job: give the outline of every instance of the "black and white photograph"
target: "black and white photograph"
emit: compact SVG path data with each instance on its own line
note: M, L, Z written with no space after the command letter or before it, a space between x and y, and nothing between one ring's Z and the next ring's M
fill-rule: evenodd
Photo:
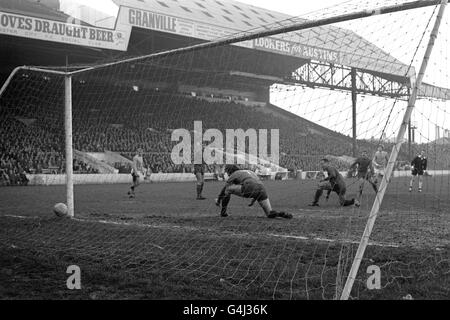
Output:
M450 9L447 0L277 0L0 0L0 300L140 300L165 310L165 318L281 318L280 310L295 305L297 314L304 302L339 300L450 300Z

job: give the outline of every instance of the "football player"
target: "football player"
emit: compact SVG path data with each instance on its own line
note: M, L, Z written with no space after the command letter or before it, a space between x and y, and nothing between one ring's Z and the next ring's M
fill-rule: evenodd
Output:
M329 196L332 191L336 192L339 198L339 202L341 206L349 206L355 204L355 199L346 200L345 196L346 192L346 185L343 177L335 167L331 166L328 159L325 158L320 160L320 164L322 168L322 170L327 172L327 177L321 180L315 193L313 203L309 206L319 206L318 202L323 193L324 190L328 190L326 198L328 200Z
M370 160L367 155L367 151L363 151L361 157L357 158L353 164L351 165L350 170L357 170L357 178L359 182L359 191L355 202L358 206L360 204L360 200L363 192L364 186L366 181L369 182L376 194L378 191L377 183L373 181L373 177L374 171L371 158Z
M427 159L425 155L425 150L422 150L421 153L414 158L411 163L412 169L411 174L412 172L412 176L410 181L409 192L412 192L414 181L416 176L418 176L419 184L418 192L422 192L423 178L423 176L427 168Z
M136 155L133 158L132 169L131 173L132 179L132 184L130 187L130 191L129 189L128 194L130 198L134 198L135 196L135 188L139 186L140 182L139 180L140 176L141 173L144 178L145 176L145 172L144 163L142 155L142 149L138 148Z
M387 152L383 150L383 146L379 145L376 152L375 151L374 157L372 161L374 169L375 179L375 183L377 183L381 180L385 173L385 170L389 160L388 154Z
M228 217L227 207L232 195L240 196L240 197L253 199L249 205L250 207L257 201L268 218L274 218L279 217L288 219L292 219L292 214L284 212L280 212L273 210L265 188L263 184L255 173L249 170L241 170L235 165L226 165L225 170L229 178L216 200L216 205L221 207L221 217Z

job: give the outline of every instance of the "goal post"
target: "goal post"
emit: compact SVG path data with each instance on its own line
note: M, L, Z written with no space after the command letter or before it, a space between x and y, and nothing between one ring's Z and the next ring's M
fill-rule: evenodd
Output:
M442 0L439 9L432 32L431 32L426 51L424 55L420 69L416 80L414 74L411 78L411 86L413 89L408 102L408 106L405 113L394 145L392 149L385 173L381 182L368 218L367 224L364 231L350 271L348 276L341 296L341 300L346 300L350 297L351 290L363 256L366 249L382 202L388 185L392 175L394 166L397 160L398 155L404 140L405 133L410 122L412 112L415 105L419 89L423 79L439 29L446 5L449 0Z
M68 75L64 75L65 91L65 111L64 115L65 123L64 121L65 133L65 147L66 169L66 197L68 213L69 217L74 217L74 201L73 178L73 141L72 137L73 133L72 126L72 76Z
M0 98L10 84L12 79L16 76L19 71L29 71L38 72L44 74L60 76L64 76L64 119L65 153L66 164L65 166L66 178L65 176L67 211L69 217L74 217L74 202L73 179L73 150L72 137L73 133L72 128L72 76L67 72L37 67L23 66L19 66L13 70L5 81L0 89Z

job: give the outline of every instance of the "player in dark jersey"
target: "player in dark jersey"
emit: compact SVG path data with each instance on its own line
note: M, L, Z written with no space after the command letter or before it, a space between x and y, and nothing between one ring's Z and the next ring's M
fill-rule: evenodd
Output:
M418 192L422 192L423 176L427 168L427 159L425 155L425 150L422 150L421 153L414 158L411 163L412 169L411 174L412 172L412 176L410 181L409 192L412 192L412 190L414 182L416 176L418 176L419 183L419 187Z
M356 176L359 182L359 191L355 202L358 206L360 203L360 201L366 181L369 182L376 194L378 191L378 187L374 180L374 169L372 164L372 160L367 156L367 152L363 150L361 157L357 158L353 164L351 165L350 170L357 170Z
M339 202L341 206L349 206L355 204L355 199L347 200L345 199L346 189L346 185L344 179L337 169L331 166L328 159L324 158L325 159L321 159L320 164L323 170L327 172L327 177L321 180L316 191L313 202L310 206L319 206L318 202L323 193L324 189L328 191L327 196L327 200L332 191L336 192L339 198Z
M216 205L221 207L221 217L228 217L227 207L232 194L246 198L251 198L252 200L249 206L253 205L256 200L259 203L268 218L273 218L280 217L288 219L292 218L292 214L283 212L279 212L272 209L266 190L263 184L255 173L249 170L241 170L235 165L226 165L225 170L229 177L224 187L216 200Z

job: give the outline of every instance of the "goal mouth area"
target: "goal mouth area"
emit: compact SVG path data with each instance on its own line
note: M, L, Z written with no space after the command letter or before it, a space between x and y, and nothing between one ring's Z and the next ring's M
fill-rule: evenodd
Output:
M145 222L103 220L76 218L69 219L15 216L0 216L2 267L1 273L7 269L15 280L15 288L26 287L32 290L24 290L18 295L26 297L39 287L40 294L51 296L59 284L49 281L52 277L58 279L68 265L75 263L80 266L83 276L84 293L89 300L94 292L98 298L123 298L138 296L153 299L183 299L187 289L195 299L335 299L340 289L339 279L346 271L351 260L351 252L356 250L359 241L305 237L291 234L233 231L226 228L226 222L217 216L213 218L222 221L213 227L197 227L176 225L165 222L155 223L156 216ZM419 290L414 296L426 295L431 286L443 289L434 291L432 295L437 299L442 298L439 292L445 292L445 283L441 283L442 276L448 271L448 248L418 248L373 242L367 248L370 255L362 261L362 269L375 264L381 268L385 281L382 289L384 296L399 299L404 295L398 285L413 279L424 286L423 293ZM355 281L359 299L375 298L374 293L365 288L365 276L362 272ZM266 217L236 217L242 222L258 220L259 225ZM22 266L18 269L11 265L12 258ZM267 221L271 226L275 223L284 224L288 221ZM5 239L3 233L16 235ZM287 223L301 220L294 218Z
M27 220L27 224L54 227L61 225L66 228L75 227L84 224L88 226L86 232L95 233L95 228L107 233L109 229L118 231L123 230L134 231L153 239L157 233L161 237L172 237L176 239L183 237L189 237L190 232L196 236L202 236L206 239L241 239L267 241L289 241L326 243L340 245L357 245L360 241L360 228L367 222L367 214L348 212L344 215L344 210L338 213L325 210L316 210L304 209L297 211L291 211L294 218L290 220L278 219L269 219L257 213L240 213L223 218L219 216L193 215L187 214L181 216L177 213L173 215L143 215L139 217L132 217L123 215L93 214L87 214L79 213L79 217L71 218L45 217L39 216L0 215L5 225L13 224L17 228L21 228L14 221ZM450 246L450 244L440 223L433 224L428 217L424 217L425 212L398 211L394 212L381 211L379 218L380 223L368 245L389 248L408 248L420 250L426 249L438 251ZM416 229L413 237L408 236L408 230ZM345 229L351 222L351 229ZM447 214L442 212L442 216ZM96 235L101 238L100 234Z

